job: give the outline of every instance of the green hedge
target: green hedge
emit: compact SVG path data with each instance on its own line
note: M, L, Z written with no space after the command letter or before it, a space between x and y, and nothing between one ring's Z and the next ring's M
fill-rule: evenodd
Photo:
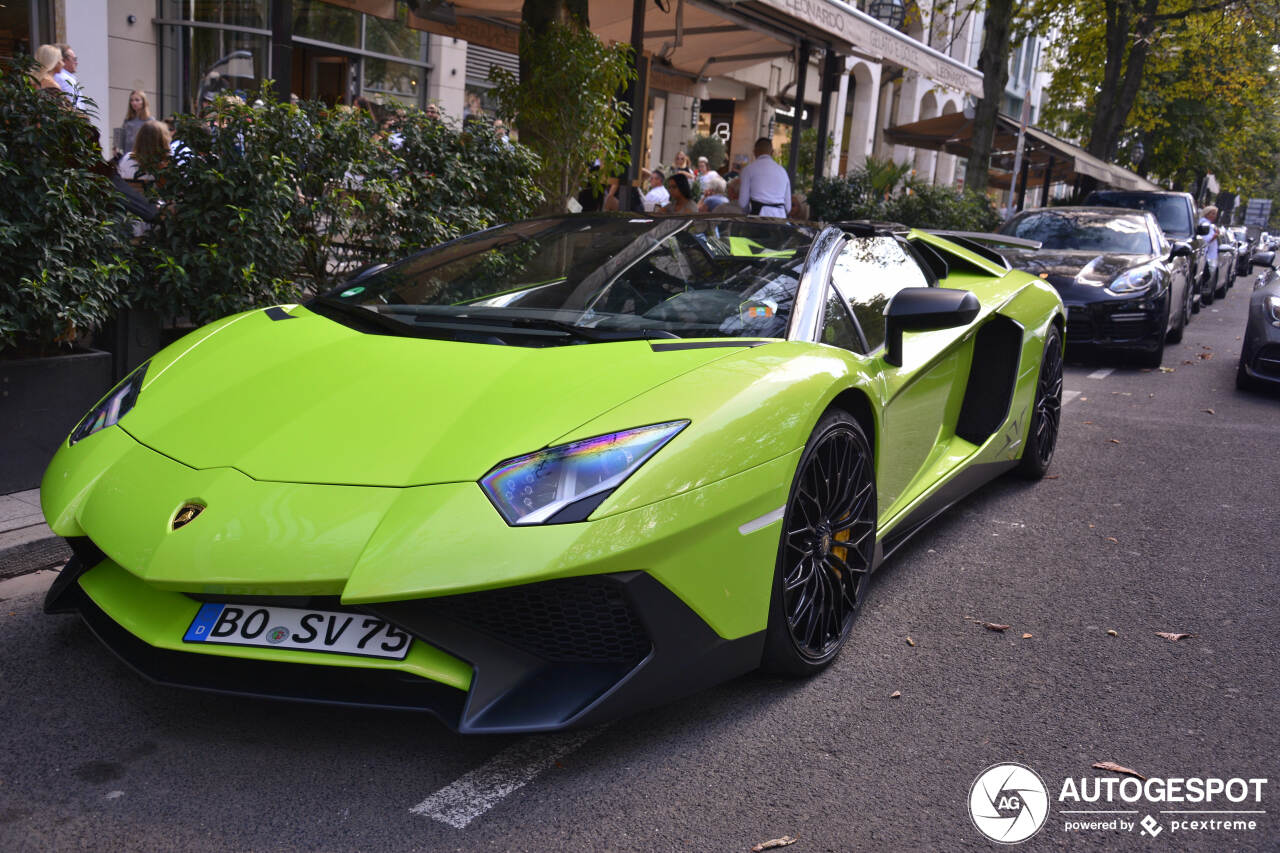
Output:
M76 338L107 320L124 299L133 272L131 247L117 196L110 183L97 145L97 132L61 95L37 91L21 65L0 63L0 177L5 191L0 194L0 355L21 357L52 354L69 348Z
M844 177L818 180L808 198L813 220L832 222L863 219L896 222L910 227L990 232L1000 224L1000 218L991 200L984 194L937 185L913 179L886 178L878 164L870 163L869 167L856 170Z

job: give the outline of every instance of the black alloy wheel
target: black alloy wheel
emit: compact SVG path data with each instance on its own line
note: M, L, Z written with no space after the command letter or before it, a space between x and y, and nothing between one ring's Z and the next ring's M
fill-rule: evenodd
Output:
M765 669L789 675L811 675L830 663L847 640L874 557L877 525L877 505L872 450L860 423L843 411L832 411L822 417L803 452L785 510L763 661Z
M1056 326L1051 325L1047 336L1026 443L1017 471L1022 477L1035 480L1043 478L1048 469L1053 457L1060 425L1062 391L1063 387L1063 348L1060 334Z

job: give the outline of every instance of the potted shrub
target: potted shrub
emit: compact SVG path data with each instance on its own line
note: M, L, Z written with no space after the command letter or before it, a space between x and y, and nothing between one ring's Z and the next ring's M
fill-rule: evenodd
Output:
M37 90L23 66L6 62L0 65L0 177L5 189L0 201L0 351L0 421L5 427L6 449L0 456L0 494L36 487L49 457L90 406L107 390L111 379L111 355L84 347L85 340L122 305L132 273L130 236L97 144L97 131L59 94Z

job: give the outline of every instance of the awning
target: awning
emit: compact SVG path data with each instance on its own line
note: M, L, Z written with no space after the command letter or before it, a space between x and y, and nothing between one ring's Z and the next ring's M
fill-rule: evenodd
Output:
M793 34L761 24L756 25L710 3L670 0L665 12L654 3L646 4L644 27L644 50L655 59L652 68L656 78L650 84L668 90L692 89L698 78L752 66L775 58L792 56L797 39ZM458 24L454 26L416 18L414 25L439 34L450 35L486 46L515 52L523 0L463 0L455 8ZM630 42L633 5L627 0L589 0L590 29L605 42Z
M1028 187L1040 182L1052 164L1050 179L1055 182L1069 182L1080 176L1091 177L1108 186L1134 190L1158 190L1162 188L1131 171L1093 156L1082 148L1037 128L1027 127L1023 157L1028 169ZM933 118L885 129L885 139L895 144L943 152L966 158L972 156L973 121L960 113L950 113ZM992 146L991 171L993 184L1005 188L1010 185L1019 127L1018 122L1008 115L999 114Z

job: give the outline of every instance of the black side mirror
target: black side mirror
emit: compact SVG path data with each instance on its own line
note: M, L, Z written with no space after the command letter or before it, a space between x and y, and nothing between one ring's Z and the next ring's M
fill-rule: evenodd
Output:
M1179 258L1193 258L1194 252L1191 246L1184 242L1178 242L1173 244L1168 260Z
M1211 225L1207 223L1201 223L1197 225L1195 232L1197 236L1206 236L1210 234L1212 229Z
M1262 251L1254 254L1251 259L1251 265L1255 267L1274 267L1276 253L1273 251Z
M886 351L884 357L887 364L902 366L902 335L904 331L923 331L943 329L966 325L976 317L980 309L980 303L972 292L952 289L931 287L912 287L903 289L893 296L885 310L886 326Z

